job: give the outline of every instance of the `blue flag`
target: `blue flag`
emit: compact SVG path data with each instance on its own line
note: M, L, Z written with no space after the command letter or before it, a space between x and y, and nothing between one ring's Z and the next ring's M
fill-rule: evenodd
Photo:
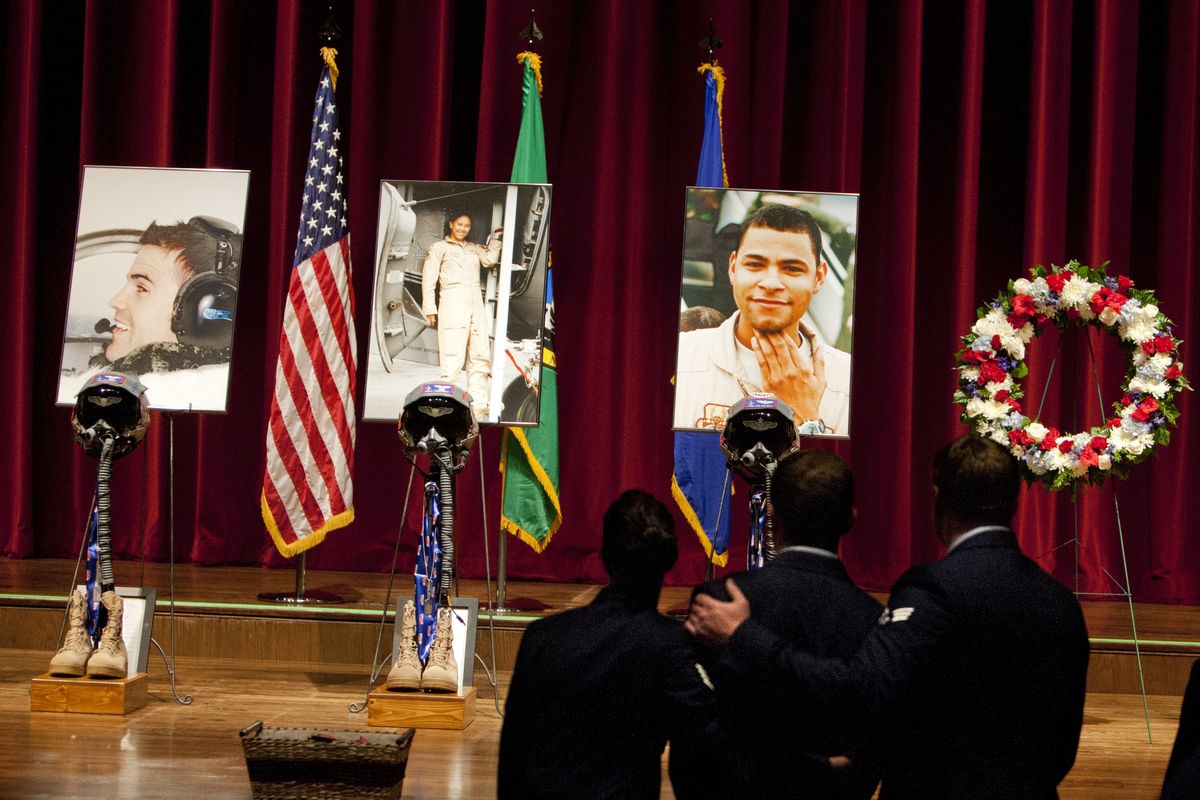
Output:
M729 485L726 481L728 471L716 434L695 432L676 432L674 443L674 474L672 478L672 494L685 517L697 535L708 559L715 565L725 566L728 559L729 529ZM721 121L721 106L725 79L723 70L715 63L702 65L698 70L705 76L705 101L704 132L695 185L706 187L728 187L724 164Z

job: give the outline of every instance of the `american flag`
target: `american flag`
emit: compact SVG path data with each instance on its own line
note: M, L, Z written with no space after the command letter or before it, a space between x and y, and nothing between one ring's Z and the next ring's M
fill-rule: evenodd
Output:
M346 194L334 89L334 78L325 66L317 93L298 235L280 341L278 366L266 440L266 467L261 504L264 522L279 551L288 557L320 544L327 532L348 525L354 518L352 474L355 427L356 346Z

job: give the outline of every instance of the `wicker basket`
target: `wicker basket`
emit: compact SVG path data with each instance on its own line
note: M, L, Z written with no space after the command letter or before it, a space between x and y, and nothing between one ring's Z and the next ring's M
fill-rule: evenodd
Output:
M240 736L255 800L297 800L301 798L351 798L392 799L400 797L410 746L414 731L410 728L397 733L284 728L267 728L259 721L241 731Z

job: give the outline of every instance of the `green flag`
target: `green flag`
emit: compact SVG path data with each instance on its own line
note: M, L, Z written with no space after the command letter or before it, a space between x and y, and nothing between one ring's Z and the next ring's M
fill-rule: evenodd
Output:
M543 551L562 521L558 487L557 379L553 337L553 283L548 256L546 282L546 325L544 334L540 388L540 425L535 428L508 428L505 433L500 468L503 475L501 525L503 529L517 536L538 552ZM512 171L512 182L548 183L540 98L541 88L540 59L535 53L523 52L517 58L523 65L523 113Z

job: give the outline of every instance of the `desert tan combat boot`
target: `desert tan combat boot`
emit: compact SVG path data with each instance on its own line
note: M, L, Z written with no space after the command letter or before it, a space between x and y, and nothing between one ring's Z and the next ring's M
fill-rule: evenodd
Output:
M452 612L449 608L440 608L438 612L437 631L421 681L422 690L434 692L458 692L458 669L453 651Z
M418 691L421 686L421 669L416 640L416 614L414 602L410 600L404 605L401 624L401 639L395 661L386 679L385 688L389 691Z
M107 611L107 622L95 651L87 662L87 676L97 678L125 678L127 674L127 653L122 637L123 599L113 591L106 591L101 596L101 603Z
M85 591L77 590L72 594L68 612L68 628L62 645L50 662L49 674L56 676L78 677L84 675L88 660L94 651L87 630L87 604Z

